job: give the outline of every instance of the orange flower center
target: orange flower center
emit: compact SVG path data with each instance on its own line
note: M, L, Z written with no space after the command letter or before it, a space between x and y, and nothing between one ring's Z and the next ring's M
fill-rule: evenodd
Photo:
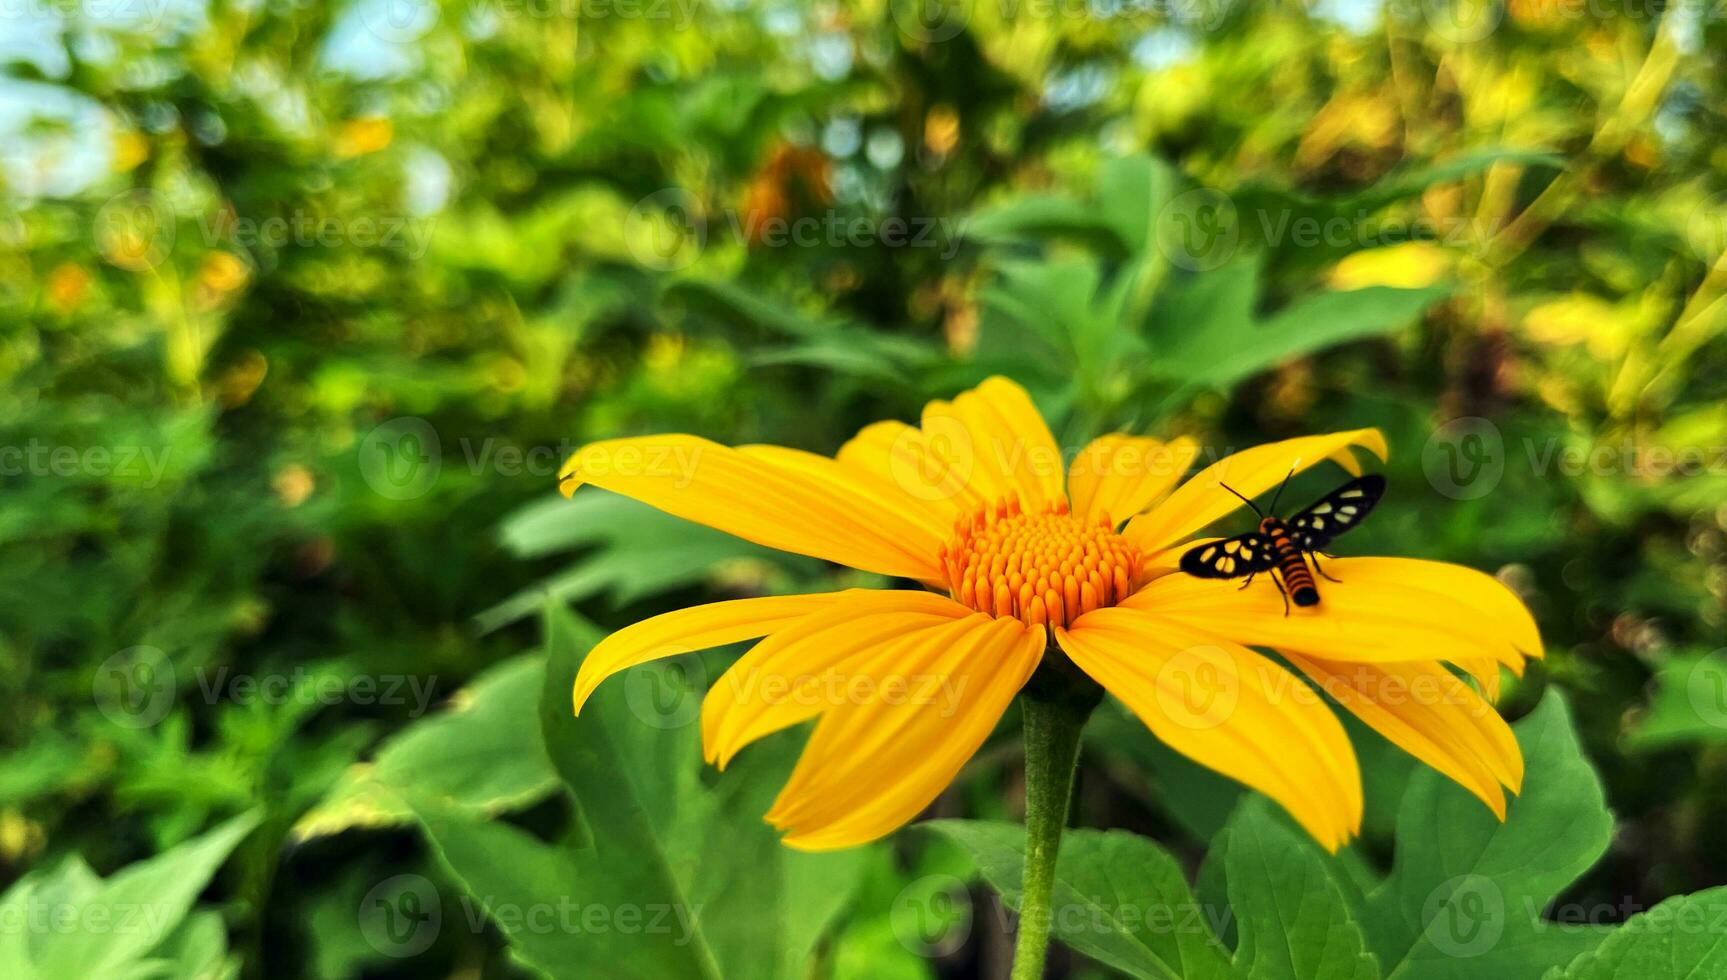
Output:
M1140 551L1117 534L1107 516L1089 524L1071 514L1065 501L1036 514L1024 513L1018 500L988 506L956 522L954 535L942 549L941 558L946 570L951 596L965 606L998 617L1014 617L1030 625L1066 626L1083 613L1118 603L1129 595L1140 558Z

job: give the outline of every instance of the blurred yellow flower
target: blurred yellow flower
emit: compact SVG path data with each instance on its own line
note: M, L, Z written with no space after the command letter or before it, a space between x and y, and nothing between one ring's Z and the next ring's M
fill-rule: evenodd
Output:
M1359 831L1364 799L1355 755L1339 719L1300 677L1407 751L1463 785L1503 818L1506 788L1520 787L1523 763L1512 733L1488 701L1452 670L1472 675L1494 697L1501 665L1517 672L1543 650L1534 623L1514 594L1490 576L1460 566L1397 558L1336 558L1322 604L1288 615L1277 591L1174 573L1197 532L1242 506L1221 481L1250 496L1269 490L1291 472L1328 459L1358 473L1357 449L1385 457L1384 437L1369 429L1298 438L1246 449L1179 483L1198 455L1197 444L1116 434L1096 438L1068 465L1024 389L997 377L951 400L926 405L920 427L889 421L867 426L833 457L765 444L730 448L688 434L625 438L587 445L559 473L564 494L590 483L756 543L923 585L723 601L653 617L608 636L583 661L572 692L577 713L604 679L631 666L700 649L764 638L710 689L701 712L705 756L722 767L756 738L816 719L802 758L767 816L792 847L823 851L881 838L926 809L989 735L1008 705L1040 665L1081 671L1117 697L1175 751L1272 796L1325 847L1336 850ZM1290 668L1251 648L1278 649Z
M130 130L117 133L114 138L112 167L115 172L127 172L134 169L148 158L150 150L149 142L142 134Z
M245 262L231 253L221 250L208 252L203 258L198 275L199 285L216 293L227 293L239 288L245 283L249 276L249 271Z
M1627 315L1612 304L1598 297L1579 292L1561 299L1541 304L1529 310L1525 315L1522 323L1525 335L1537 343L1552 346L1567 346L1583 343L1592 355L1605 359L1615 359L1625 351L1636 328L1635 317Z
M1374 286L1386 286L1400 288L1420 288L1432 285L1449 275L1455 264L1455 256L1444 248L1428 242L1412 242L1399 245L1365 250L1351 254L1337 263L1327 277L1333 289L1354 290Z
M311 496L315 489L315 478L310 470L299 464L290 464L279 470L272 478L272 486L279 500L285 507L292 508L300 505Z
M195 284L194 304L197 309L204 311L213 309L225 302L247 282L250 276L250 269L243 259L227 251L214 250L204 254L200 262Z
M939 105L932 108L926 116L924 124L924 145L928 151L938 157L943 157L950 153L959 143L961 128L959 116L950 106Z
M63 262L55 267L48 275L46 283L46 292L49 303L55 311L63 315L71 313L82 304L88 293L92 280L90 272L81 265L74 262Z
M345 122L336 135L333 146L334 154L341 159L349 159L379 151L389 146L393 139L393 123L386 117L362 117Z

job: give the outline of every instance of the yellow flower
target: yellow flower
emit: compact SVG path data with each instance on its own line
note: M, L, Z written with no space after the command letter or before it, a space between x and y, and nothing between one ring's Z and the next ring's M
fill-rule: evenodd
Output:
M1259 445L1224 458L1176 487L1199 453L1195 443L1108 434L1079 451L1065 477L1061 452L1023 388L997 377L952 400L929 403L918 426L883 421L864 429L833 457L773 446L725 447L688 434L619 439L584 446L559 473L564 494L587 482L766 546L919 583L924 587L727 600L653 617L609 636L589 653L574 684L576 712L606 676L658 658L764 637L707 694L701 716L705 755L721 767L756 738L817 718L802 757L767 817L792 847L838 849L880 838L916 816L951 782L1041 663L1063 657L1123 702L1173 750L1271 796L1330 850L1359 832L1363 801L1356 757L1339 719L1298 673L1390 740L1467 788L1503 818L1506 788L1518 791L1523 761L1507 724L1456 668L1496 697L1500 665L1520 673L1526 657L1543 654L1535 624L1516 596L1492 577L1460 566L1397 558L1328 559L1321 604L1290 613L1272 584L1203 580L1174 571L1197 532L1242 506L1221 481L1252 497L1274 487L1291 471L1328 459L1358 473L1357 448L1385 457L1384 438L1372 428ZM1252 647L1275 648L1288 667Z

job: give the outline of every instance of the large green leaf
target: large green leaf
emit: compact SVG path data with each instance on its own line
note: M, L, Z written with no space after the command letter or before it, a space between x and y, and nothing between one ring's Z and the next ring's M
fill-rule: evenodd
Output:
M238 956L229 953L226 927L220 914L214 911L198 911L188 916L176 931L152 954L150 965L163 980L226 980L239 975L241 964Z
M919 338L880 330L855 321L792 309L736 283L691 279L668 286L665 295L706 316L735 329L752 332L767 329L788 339L787 343L762 345L749 352L748 361L757 366L792 364L815 367L891 385L905 385L909 372L930 366L942 357L940 348Z
M1396 862L1392 875L1368 897L1366 925L1388 980L1470 980L1481 977L1537 977L1551 963L1566 962L1598 943L1606 930L1545 922L1540 916L1549 903L1603 855L1611 836L1612 822L1598 777L1582 754L1564 699L1551 692L1543 704L1515 727L1528 772L1521 796L1512 800L1503 824L1466 791L1430 770L1419 771L1406 790L1397 827Z
M1069 947L1134 976L1159 980L1201 980L1234 976L1204 907L1194 900L1177 862L1152 840L1121 831L1071 830L1064 836L1058 858L1051 913L1052 933ZM980 874L1011 909L1018 910L1024 862L1024 828L1015 824L978 821L939 820L922 824L963 847L972 857Z
M1100 164L1093 191L1083 199L1045 194L1026 194L979 210L966 220L965 231L969 239L987 244L1069 237L1090 244L1106 255L1123 256L1144 254L1156 228L1157 221L1177 182L1174 170L1164 161L1142 154L1108 158Z
M1712 653L1673 658L1658 670L1649 707L1631 736L1630 743L1640 748L1656 748L1693 743L1727 743L1727 656Z
M1378 980L1380 973L1337 876L1342 869L1318 848L1310 837L1289 825L1260 795L1247 797L1215 842L1206 860L1220 863L1238 938L1233 963L1240 975L1253 980Z
M786 849L761 818L787 770L787 743L780 738L744 754L725 774L705 780L696 728L697 687L675 673L644 674L651 687L621 677L602 687L577 718L571 714L569 698L576 669L598 633L555 605L546 612L547 666L539 713L548 753L579 807L584 839L551 844L508 825L485 822L416 797L415 805L441 860L506 933L518 958L550 977L586 977L601 963L611 977L775 978L803 976L810 953L848 900L855 884L860 853L810 855ZM573 906L602 908L616 925L606 929L539 928L515 910Z
M1727 886L1667 900L1645 913L1636 915L1606 938L1598 948L1581 956L1567 967L1549 972L1547 980L1700 980L1727 976Z
M1416 161L1396 169L1355 193L1320 197L1287 187L1252 181L1228 191L1242 240L1277 255L1279 266L1285 269L1312 269L1329 264L1354 251L1425 237L1457 238L1457 226L1398 217L1386 208L1417 197L1429 188L1458 181L1500 163L1530 167L1560 168L1564 160L1546 151L1511 148L1484 148L1466 151L1442 161Z
M1288 361L1342 343L1383 334L1408 325L1428 306L1444 296L1450 288L1398 289L1381 286L1349 291L1324 291L1305 296L1263 319L1254 311L1260 292L1261 265L1257 259L1243 259L1202 274L1170 283L1158 298L1146 327L1155 355L1148 366L1162 376L1203 386L1224 387Z
M810 568L811 563L669 515L623 496L589 488L569 499L551 497L520 509L505 520L500 533L505 547L518 557L533 558L584 548L566 569L480 613L475 620L482 631L490 631L536 613L549 600L571 603L604 593L618 604L708 580L722 563L746 559L795 568Z
M234 849L258 824L262 814L254 811L232 819L210 831L151 858L125 867L104 881L77 859L20 880L0 900L0 913L25 927L0 930L0 974L11 980L55 980L78 977L136 977L160 974L168 962L207 961L212 941L208 925L199 924L193 937L179 931L198 895ZM53 918L38 920L45 909Z
M1223 829L1247 790L1239 783L1208 769L1169 748L1118 702L1111 699L1099 706L1085 728L1087 760L1120 771L1124 790L1139 794L1145 803L1158 808L1198 841L1209 841Z
M296 823L295 834L303 838L335 833L354 827L382 827L411 822L414 813L404 799L409 792L449 808L489 815L525 805L548 795L558 782L544 753L529 749L539 739L535 713L545 671L542 657L526 653L488 669L456 696L449 711L419 721L385 741L372 761L350 768L323 801Z
M1000 264L997 277L980 295L990 347L1015 351L1017 355L1033 361L1042 360L1043 371L1059 364L1067 364L1092 377L1129 357L1145 353L1144 343L1132 332L1121 328L1128 280L1124 277L1105 285L1098 264L1084 259L1046 262L1008 262Z

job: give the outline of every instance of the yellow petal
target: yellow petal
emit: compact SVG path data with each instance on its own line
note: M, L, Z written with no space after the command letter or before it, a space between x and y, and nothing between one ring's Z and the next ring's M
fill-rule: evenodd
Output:
M1176 546L1142 555L1135 580L1136 589L1158 578L1180 571L1179 564L1181 557L1189 550L1220 541L1225 539L1217 537L1207 537L1188 540Z
M1205 580L1186 575L1167 575L1153 581L1125 601L1124 606L1154 611L1158 617L1209 629L1244 645L1273 647L1335 661L1377 663L1488 658L1520 671L1523 663L1521 643L1530 641L1524 629L1528 614L1507 590L1502 597L1481 586L1483 579L1501 591L1505 588L1487 575L1457 575L1442 563L1389 558L1341 558L1325 560L1324 571L1342 581L1319 580L1320 604L1307 608L1287 608L1274 583L1264 574L1245 589L1228 580Z
M1107 515L1116 525L1140 513L1163 497L1187 471L1199 451L1197 443L1186 437L1167 444L1155 439L1117 434L1100 437L1088 444L1073 461L1069 469L1068 486L1073 513L1089 520Z
M1253 447L1219 460L1182 485L1162 503L1129 523L1122 533L1144 551L1158 551L1176 544L1244 505L1222 485L1225 483L1249 499L1280 485L1293 469L1303 470L1331 458L1354 474L1360 472L1350 447L1363 447L1383 459L1389 454L1383 436L1376 428L1297 438Z
M843 446L836 456L838 461L855 469L885 474L896 487L912 498L967 511L977 508L988 502L978 488L970 486L962 473L951 466L950 461L935 451L928 436L920 428L896 421L884 421L867 426ZM944 435L943 446L950 442Z
M1514 646L1527 657L1544 658L1544 648L1535 619L1515 592L1492 575L1463 565L1427 560L1390 557L1363 557L1346 559L1353 574L1405 581L1448 595L1471 609L1481 624L1502 631ZM1327 560L1325 568L1330 572L1336 562Z
M705 757L723 768L738 751L755 740L820 714L845 693L853 678L869 678L869 671L879 663L884 673L894 670L904 652L974 612L945 597L922 591L860 590L777 632L752 649L725 673L704 699L702 718Z
M843 599L848 591L819 594L750 598L718 602L670 612L644 620L611 634L591 650L579 668L573 691L574 710L578 715L587 699L604 679L618 672L649 661L764 636Z
M1324 692L1394 744L1454 780L1482 800L1503 821L1507 808L1501 785L1519 790L1523 773L1522 756L1511 730L1490 704L1466 684L1436 663L1414 663L1375 665L1330 663L1286 652L1286 658L1311 678Z
M1364 802L1356 757L1341 724L1313 690L1270 660L1227 639L1164 621L1143 611L1113 606L1082 616L1070 630L1056 630L1057 640L1075 664L1131 709L1162 742L1189 758L1267 794L1285 808L1322 845L1334 853L1359 831Z
M827 485L839 494L850 492L862 495L875 507L896 512L919 525L930 540L940 543L950 536L961 508L952 499L923 499L906 492L881 470L864 469L839 460L800 450L770 445L740 446L740 451L798 472L817 482Z
M868 489L847 482L838 472L816 478L807 470L688 435L666 435L604 441L588 445L572 456L560 472L560 489L567 495L586 482L634 498L671 514L706 525L765 546L824 559L863 570L933 582L941 579L937 555L944 538L901 510L879 504Z
M928 452L946 463L950 483L957 482L988 501L1017 496L1029 511L1063 499L1063 467L1059 447L1025 390L1005 377L993 377L950 401L933 401L924 408L921 429Z
M985 740L1039 662L1046 640L1042 629L977 614L955 627L947 642L927 645L898 670L913 682L891 697L885 688L876 700L833 708L818 723L793 774L767 818L786 833L785 844L803 850L826 850L860 845L890 833L925 809L944 789Z
M1476 681L1483 695L1489 702L1497 703L1501 693L1501 665L1495 661L1487 658L1461 658L1450 662L1466 673Z

